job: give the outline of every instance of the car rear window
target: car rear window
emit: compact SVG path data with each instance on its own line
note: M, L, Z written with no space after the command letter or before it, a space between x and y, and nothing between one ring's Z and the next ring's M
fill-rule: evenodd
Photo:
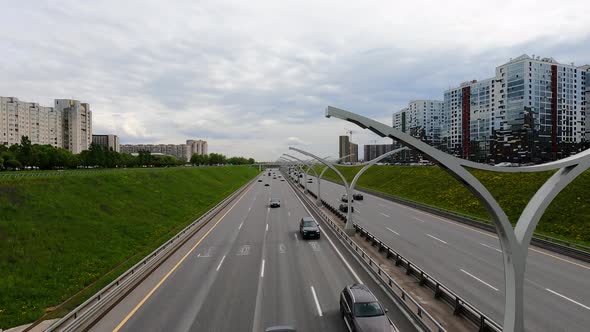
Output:
M304 220L303 222L303 226L305 227L309 227L316 226L316 225L315 221L309 220Z
M354 312L356 317L371 317L384 315L384 313L381 307L378 302L369 302L365 303L356 303L354 306Z

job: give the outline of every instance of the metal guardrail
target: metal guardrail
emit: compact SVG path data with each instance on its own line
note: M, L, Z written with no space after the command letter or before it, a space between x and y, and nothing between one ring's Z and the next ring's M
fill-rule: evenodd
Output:
M215 206L182 230L109 284L47 329L46 332L59 331L80 331L88 328L142 281L156 268L179 248L209 221L212 219L232 201L236 197L246 190L257 178L256 177L250 181L220 202Z
M418 321L422 322L429 331L444 332L448 331L433 317L407 292L384 270L380 266L373 258L369 255L354 241L344 232L344 230L325 213L312 203L308 204L335 232L357 255L379 277L383 280L390 290L400 301L400 303L404 305L408 312L412 314ZM288 180L291 184L295 185L289 178ZM304 199L308 199L305 195L301 195ZM302 189L305 186L300 185ZM289 177L284 174L284 177Z
M417 265L405 258L367 230L361 226L355 223L353 225L357 233L358 233L374 246L378 246L378 251L384 253L387 259L391 259L395 261L395 265L406 269L406 274L411 275L417 278L420 286L425 286L433 290L435 299L443 300L453 307L453 314L464 317L479 327L479 331L489 331L500 332L503 330L501 326L490 318L485 315L474 306L454 293L449 288L425 272ZM331 211L336 211L336 216L346 223L346 217L334 208L328 203L322 200L322 203Z
M439 299L444 301L453 307L453 314L464 317L479 327L480 332L488 331L499 332L503 330L500 325L484 314L471 304L458 296L440 282L429 275L416 265L391 248L364 228L357 224L353 224L355 231L371 243L372 246L377 246L379 252L383 252L387 258L395 261L395 265L406 269L406 274L411 275L417 278L420 286L425 286L433 290L435 299ZM346 216L327 202L322 199L321 201L326 208L344 222L346 222ZM316 209L316 211L326 219L330 225L337 228L349 241L354 242L351 238L346 235L323 211ZM317 198L317 195L308 189L310 195ZM377 263L371 260L369 264L373 263L380 269ZM355 242L354 246L358 247ZM401 289L397 283L395 284Z
M494 224L488 220L464 214L438 207L407 199L398 197L375 190L357 186L355 190L360 191L388 200L447 218L485 230L496 234L497 232ZM531 244L590 263L590 247L534 232ZM337 184L341 184L331 179L325 178L321 180L326 180Z

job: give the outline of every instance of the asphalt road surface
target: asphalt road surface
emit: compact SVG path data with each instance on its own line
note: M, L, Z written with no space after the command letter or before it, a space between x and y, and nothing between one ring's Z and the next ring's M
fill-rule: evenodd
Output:
M472 227L371 195L363 193L364 201L354 201L353 219L373 234L466 300L474 305L501 325L503 321L504 295L504 283L503 264L499 241L495 234ZM578 260L536 247L530 247L525 278L525 325L527 331L590 331L590 265ZM323 180L321 184L322 198L337 208L345 191L342 185ZM317 194L317 179L311 176L310 190Z
M263 174L263 182L256 182L240 197L233 202L101 319L91 330L96 331L250 331L259 332L270 326L288 324L300 331L347 331L339 311L339 294L345 285L361 281L369 286L385 307L389 309L388 316L402 332L415 331L413 325L389 297L324 225L321 240L302 240L298 232L299 219L309 214L287 183ZM271 197L281 199L282 207L270 209L267 204Z

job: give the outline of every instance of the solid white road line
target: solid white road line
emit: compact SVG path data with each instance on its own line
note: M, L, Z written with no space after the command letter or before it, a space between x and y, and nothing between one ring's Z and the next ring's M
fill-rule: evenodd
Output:
M243 225L243 222L241 222L238 229L241 229Z
M317 308L318 314L321 318L322 314L323 316L319 302L317 297L313 286L309 286L311 287L311 289L315 303Z
M216 269L216 271L219 271L220 268L226 256L227 255L224 255L221 260L219 264Z
M397 235L401 235L399 233L395 231L388 227L385 228L387 229L391 232L392 232Z
M502 253L502 250L499 249L492 246L487 245L483 243L480 243L482 246L492 249L501 253Z
M380 214L386 217L386 218L390 218L390 216L386 214L380 212Z
M294 233L294 236L297 241L299 240L298 237L296 233Z
M495 287L480 279L468 272L462 269L459 270L461 271L487 286L496 291L498 291L498 288Z
M445 244L447 244L447 242L440 239L430 234L425 234L428 236Z
M266 228L265 231L268 231L269 226L270 225L266 224Z
M576 301L565 296L550 289L546 288L546 290L569 301L582 307L588 310L590 310L590 307Z
M263 258L262 262L260 276L261 278L265 276L264 275L265 261Z

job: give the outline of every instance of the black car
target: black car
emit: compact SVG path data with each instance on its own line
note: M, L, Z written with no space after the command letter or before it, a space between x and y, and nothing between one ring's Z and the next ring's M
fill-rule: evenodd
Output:
M348 202L348 198L347 194L343 194L345 195L342 195L341 200L343 202ZM354 197L353 198L354 200Z
M339 211L345 213L349 212L348 211L348 204L340 204L339 207ZM354 206L351 206L351 212L354 212Z
M316 221L311 217L303 217L300 222L300 233L303 239L309 238L313 238L314 237L319 239L320 237L320 230L318 225Z
M364 198L362 194L360 193L354 193L353 196L353 200L363 200Z
M279 180L282 181L286 181L283 179Z
M276 198L270 198L269 202L269 206L272 208L276 207L280 207L280 199Z
M270 186L269 183L265 183L264 187L265 186Z
M399 332L386 315L387 309L384 309L366 285L360 284L353 284L344 288L340 296L340 308L341 314L349 330L359 332L368 331Z

